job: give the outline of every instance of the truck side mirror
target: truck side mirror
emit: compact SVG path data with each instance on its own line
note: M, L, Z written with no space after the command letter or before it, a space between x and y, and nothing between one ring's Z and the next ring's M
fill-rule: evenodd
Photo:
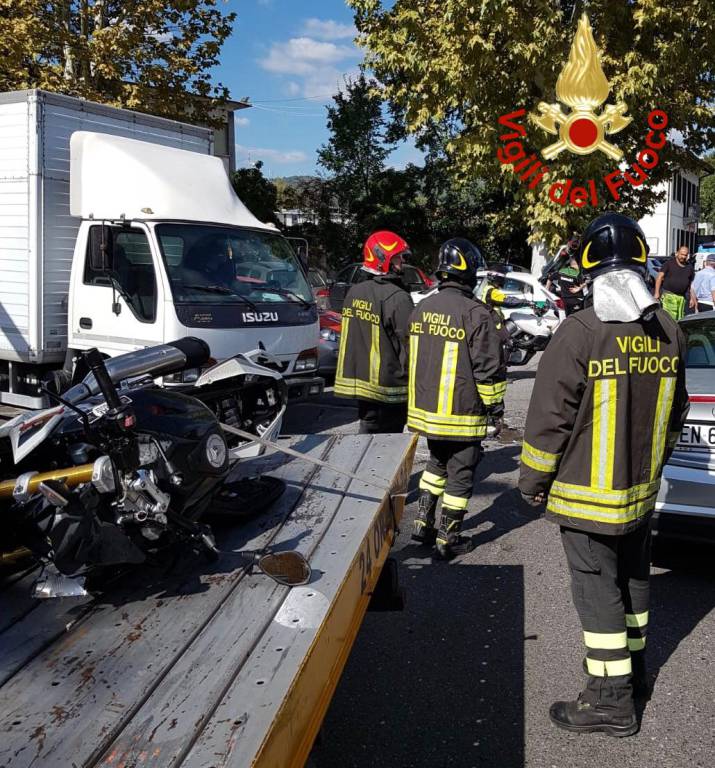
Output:
M114 266L113 251L113 231L111 227L104 225L90 227L90 264L92 271L100 273L105 273L113 271Z

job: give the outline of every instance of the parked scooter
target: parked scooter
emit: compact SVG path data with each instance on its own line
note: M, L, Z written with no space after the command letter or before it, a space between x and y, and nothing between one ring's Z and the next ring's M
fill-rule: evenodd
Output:
M504 325L509 334L508 365L513 366L522 366L527 364L536 353L545 349L560 323L560 318L548 307L539 302L534 302L513 311L505 321Z
M280 375L240 355L200 372L190 392L156 387L154 379L190 369L202 369L211 359L205 342L189 338L105 360L95 349L83 354L91 374L62 395L51 394L58 407L20 415L0 428L0 470L6 477L13 465L13 477L0 483L0 511L4 552L25 546L46 567L36 586L36 597L84 594L84 577L96 567L146 562L177 546L186 547L213 560L219 555L211 529L200 520L208 508L239 507L241 496L227 480L232 463L242 456L261 454L264 446L247 440L231 447L215 413L196 394L214 403L216 393L231 392L238 404L233 417L241 429L269 439L279 431L286 400L285 386ZM260 477L262 502L269 502L282 491L282 484Z

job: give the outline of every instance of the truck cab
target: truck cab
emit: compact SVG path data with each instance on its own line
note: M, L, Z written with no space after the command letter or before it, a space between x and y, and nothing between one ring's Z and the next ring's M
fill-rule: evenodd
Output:
M189 335L205 339L217 360L261 348L271 353L293 396L320 393L323 381L316 377L318 328L317 309L304 267L280 231L255 219L235 195L219 160L204 155L105 135L76 132L72 138L71 213L82 218L73 256L68 301L68 349L77 351L96 347L108 357Z

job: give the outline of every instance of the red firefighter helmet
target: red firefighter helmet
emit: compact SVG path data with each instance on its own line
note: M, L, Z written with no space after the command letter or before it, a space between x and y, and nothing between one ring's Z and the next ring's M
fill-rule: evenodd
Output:
M410 251L408 243L400 236L390 231L379 231L370 235L364 244L363 253L363 270L369 273L377 275L386 274L390 271L391 263L395 257L409 255Z

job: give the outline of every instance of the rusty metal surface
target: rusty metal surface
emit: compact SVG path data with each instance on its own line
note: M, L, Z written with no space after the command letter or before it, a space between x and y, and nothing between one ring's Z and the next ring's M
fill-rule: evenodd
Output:
M331 584L350 563L334 565L336 545L325 543L337 535L347 510L354 508L349 525L355 525L359 506L368 514L380 492L332 472L276 454L242 463L238 473L249 475L269 473L287 482L285 494L261 517L217 530L217 538L223 553L218 563L209 565L192 558L167 573L148 568L134 569L95 601L83 606L76 601L23 602L18 590L29 585L30 577L0 591L0 621L13 612L0 635L0 671L5 670L5 682L0 687L0 764L3 768L72 767L138 768L147 765L159 768L200 763L185 758L198 743L215 743L217 738L235 739L237 714L231 713L231 723L220 723L227 692L234 691L243 669L251 663L262 638L270 633L290 591L256 571L247 573L245 551L271 546L305 552L321 572L331 570ZM290 439L290 446L349 469L381 474L396 467L388 449L368 457L373 439L367 436L309 436ZM290 664L300 665L299 644L290 656ZM203 731L211 722L211 738L205 739ZM257 730L266 725L255 719Z

